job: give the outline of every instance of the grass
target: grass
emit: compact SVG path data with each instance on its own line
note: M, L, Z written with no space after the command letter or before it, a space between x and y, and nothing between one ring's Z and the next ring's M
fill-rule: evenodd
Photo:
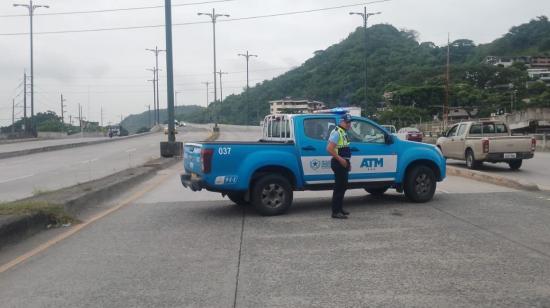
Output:
M16 215L39 214L43 214L48 216L52 223L56 225L60 225L70 223L75 223L78 221L72 217L65 212L62 205L52 204L47 202L39 201L15 201L17 202L0 203L0 215Z
M32 195L35 196L41 195L50 192L50 190L42 189L38 188L34 187L36 188L33 188Z

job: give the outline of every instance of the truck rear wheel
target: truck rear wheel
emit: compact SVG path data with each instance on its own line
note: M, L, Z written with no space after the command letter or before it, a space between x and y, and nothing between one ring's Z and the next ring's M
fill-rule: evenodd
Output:
M511 161L507 164L509 164L510 169L515 170L517 170L521 168L522 164L522 160L513 160L515 161Z
M249 202L245 200L245 193L243 192L231 192L233 193L228 193L227 195L230 200L236 204L242 206L248 205L249 203Z
M423 203L431 200L435 194L436 186L436 180L434 172L431 168L423 165L417 165L408 171L407 174L404 185L405 196L412 201L418 203Z
M475 160L475 157L473 151L470 149L469 148L466 152L466 158L465 156L466 162L466 164L468 168L474 170L479 168L481 164L481 162Z
M276 174L269 174L271 175L266 175L257 180L253 187L251 197L252 203L256 209L261 215L268 216L273 216L282 214L287 211L291 205L293 197L293 190L288 180L283 176Z

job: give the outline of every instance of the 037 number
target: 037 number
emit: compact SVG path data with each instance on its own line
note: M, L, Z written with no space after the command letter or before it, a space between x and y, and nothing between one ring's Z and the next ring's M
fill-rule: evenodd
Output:
M229 147L220 147L218 150L219 155L231 155L231 148Z

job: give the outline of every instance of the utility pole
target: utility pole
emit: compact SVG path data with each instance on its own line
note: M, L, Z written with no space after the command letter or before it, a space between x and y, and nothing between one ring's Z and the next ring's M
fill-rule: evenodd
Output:
M203 82L202 84L206 85L206 106L208 109L209 103L209 85L212 83L208 82Z
M448 113L449 103L450 81L450 34L448 34L447 56L446 61L446 78L445 95L445 99L443 109L443 128L444 132L447 128L448 124Z
M208 16L209 16L212 22L213 28L213 53L214 71L213 69L214 75L214 102L218 101L217 100L217 87L216 76L217 72L216 61L216 22L218 17L230 17L230 15L224 14L216 14L215 9L212 9L212 13L198 13L199 16L203 15Z
M15 133L15 99L13 99L12 102L12 133Z
M80 103L78 105L79 120L79 124L81 135L82 138L83 136L83 126L82 111L82 107Z
M202 84L206 85L206 106L208 112L209 102L209 88L210 82L203 82ZM211 119L211 114L209 111L210 121Z
M31 89L31 120L32 132L35 137L37 136L36 125L34 115L34 72L33 49L33 21L34 11L38 8L49 8L49 5L34 5L32 0L29 0L29 4L13 4L14 7L25 7L28 9L30 20L30 55L31 77L30 75L31 80L30 85Z
M100 127L103 127L103 108L101 105L100 110Z
M381 14L381 12L371 13L367 13L367 8L365 5L364 10L365 11L361 13L357 12L351 12L348 14L353 15L358 15L362 17L363 19L364 25L364 50L365 54L364 65L364 85L365 107L367 111L368 109L368 103L367 92L368 94L367 86L368 88L367 75L368 57L367 44L368 40L367 39L367 34L368 18L371 16Z
M222 75L229 74L226 72L222 72L220 69L220 71L216 73L219 75L220 89L220 103L223 102L223 94L222 79Z
M153 72L153 80L148 80L153 82L153 93L154 99L155 119L155 124L159 124L160 123L159 118L159 111L157 97L158 99L157 86L157 81L156 77L157 73L157 69L155 68L146 70Z
M24 132L28 132L28 128L27 111L27 78L26 71L24 72L23 87L24 91L23 92L23 116Z
M65 129L64 114L64 108L67 106L63 103L67 100L65 99L64 98L62 93L61 96L61 101L60 99L61 107L61 113L62 127L62 131L66 130Z
M148 127L151 128L151 106L149 103L148 108Z
M250 55L248 50L247 49L246 54L238 54L238 56L240 56L245 57L246 61L246 71L247 77L246 92L247 108L246 125L248 125L249 121L249 112L250 108L249 93L249 61L251 57L258 57L258 55L251 54ZM259 118L259 106L257 106L257 118Z
M156 45L155 49L146 49L146 51L150 51L154 53L155 57L155 64L156 62L155 69L155 75L154 79L156 80L156 107L155 107L157 111L157 123L161 122L160 121L159 116L160 112L159 87L159 73L158 75L159 70L159 66L158 57L161 52L166 52L166 50L157 49L159 48Z

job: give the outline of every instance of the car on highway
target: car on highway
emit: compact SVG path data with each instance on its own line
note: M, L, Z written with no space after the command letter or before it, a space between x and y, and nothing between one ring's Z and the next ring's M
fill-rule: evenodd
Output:
M184 148L184 157L183 161L185 173L180 176L183 186L195 191L205 190L222 193L238 204L252 203L262 215L276 215L284 213L291 205L294 191L313 190L332 190L334 183L334 174L330 167L331 157L326 149L328 137L337 124L341 115L336 112L327 114L270 115L264 118L263 137L258 142L228 141L185 143ZM359 117L352 117L351 129L347 132L351 143L352 156L349 189L364 189L372 195L381 195L391 188L404 193L412 202L426 202L432 199L438 181L442 181L446 174L446 162L440 151L433 145L399 140L373 121Z
M423 134L418 128L412 127L404 127L406 128L401 128L397 133L396 135L399 139L404 140L410 141L421 142L423 141Z
M516 170L521 168L523 160L533 158L536 147L536 139L529 136L513 136L509 127L504 123L496 121L471 121L469 122L464 122L453 125L443 136L438 139L436 145L442 152L445 157L460 160L465 160L468 168L473 169L479 168L484 162L497 163L502 162L507 163L512 170Z
M163 130L165 135L168 135L169 130L168 125L164 125L164 129ZM178 132L177 127L179 126L175 126L174 133L177 134L178 134Z

